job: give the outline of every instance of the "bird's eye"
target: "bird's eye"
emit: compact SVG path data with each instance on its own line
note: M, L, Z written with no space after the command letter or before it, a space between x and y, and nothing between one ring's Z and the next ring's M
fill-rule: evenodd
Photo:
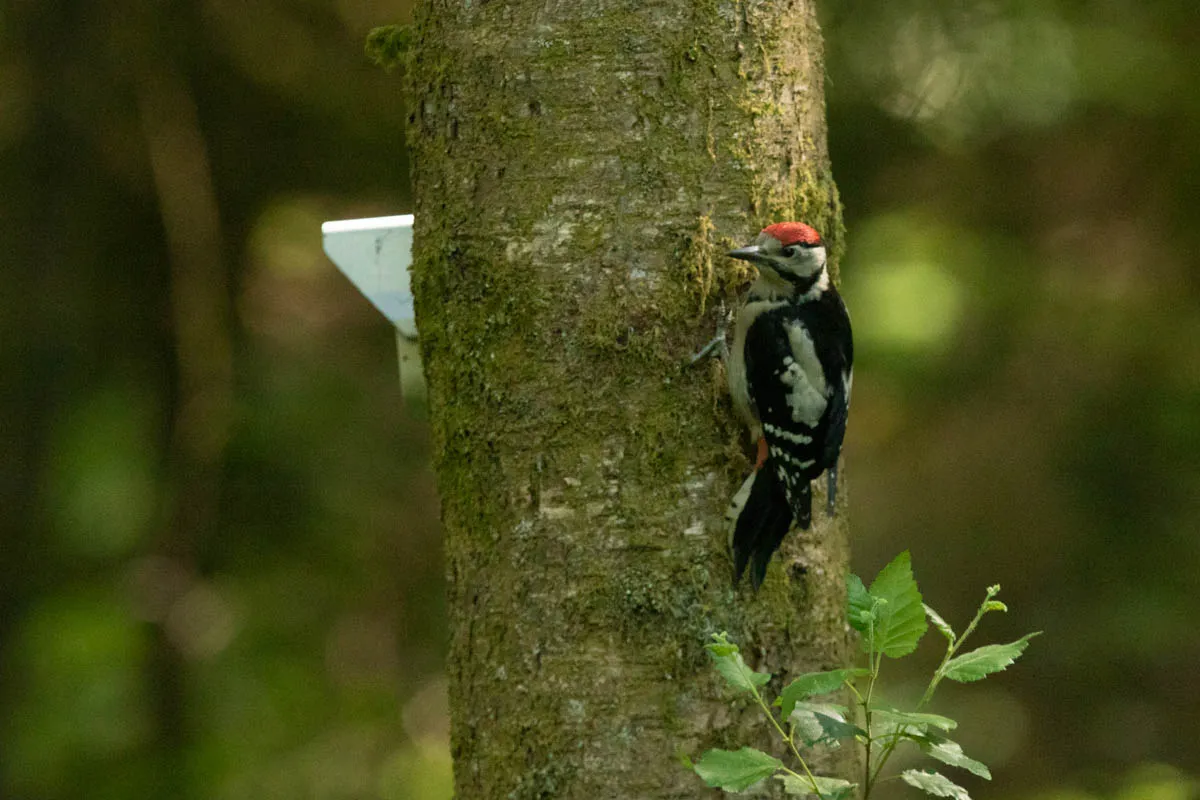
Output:
M784 255L790 258L796 257L799 253L799 248L796 246L788 246L783 251Z

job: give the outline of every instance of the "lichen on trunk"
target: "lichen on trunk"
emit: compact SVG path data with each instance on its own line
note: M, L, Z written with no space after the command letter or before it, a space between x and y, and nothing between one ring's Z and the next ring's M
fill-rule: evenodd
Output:
M447 551L451 629L450 678L456 789L459 798L692 797L704 790L676 754L755 740L753 715L731 709L706 660L703 645L712 633L727 629L757 666L787 676L843 664L848 655L843 603L847 553L844 514L788 539L760 594L733 587L722 511L748 466L716 365L685 368L686 358L713 334L720 308L744 278L722 253L772 220L810 220L840 251L840 212L825 147L820 39L811 3L565 0L476 3L426 2L419 14L408 69L416 207L413 284L429 390Z

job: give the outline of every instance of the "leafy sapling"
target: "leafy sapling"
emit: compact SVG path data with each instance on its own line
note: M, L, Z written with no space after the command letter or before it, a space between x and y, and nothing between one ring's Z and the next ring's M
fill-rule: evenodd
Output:
M867 666L806 674L794 679L769 705L762 692L772 675L751 669L725 633L716 634L706 648L718 672L738 694L749 694L786 748L793 764L748 746L735 751L711 749L690 767L710 786L734 793L742 792L768 778L778 779L787 795L815 796L821 800L845 800L859 789L865 800L882 780L898 779L930 795L958 800L970 800L967 791L939 772L914 768L886 777L881 773L897 747L910 743L938 762L990 780L988 767L969 756L947 735L958 726L953 719L923 711L943 679L969 683L1005 669L1021 655L1035 632L1008 644L988 645L966 652L959 652L987 613L1008 610L996 597L1001 587L992 586L961 636L923 600L911 571L910 555L906 550L883 569L868 588L856 575L848 578L848 615L851 626L860 633ZM907 711L893 707L878 696L877 685L884 658L899 658L912 654L931 623L947 641L946 651L917 706ZM818 745L838 746L845 741L862 747L864 770L856 781L815 775L803 751ZM854 699L854 710L823 698L845 688Z
M799 736L789 714L776 715L767 704L760 690L773 677L769 673L754 671L746 664L737 646L723 633L713 635L713 642L705 646L716 669L735 691L750 694L779 736L787 745L798 766L799 771L789 768L783 761L754 748L744 747L736 751L716 749L707 751L691 768L710 786L721 788L728 792L740 792L771 776L781 779L788 794L815 794L828 800L850 797L855 785L847 781L814 775L797 746L797 740L810 745L827 738L821 726L820 718L828 721L832 725L845 724L841 717L844 707L829 706L821 708L834 714L813 712L812 716L818 719L816 729L805 729ZM832 677L817 688L840 686L840 682L832 685ZM817 733L816 738L807 738L807 733ZM789 725L785 731L781 719ZM826 688L823 694L833 690Z

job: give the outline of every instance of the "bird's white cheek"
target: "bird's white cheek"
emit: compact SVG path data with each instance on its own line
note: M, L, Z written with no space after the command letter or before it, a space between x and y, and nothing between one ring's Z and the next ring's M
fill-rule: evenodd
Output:
M822 268L826 266L827 262L827 252L825 246L819 246L812 249L812 255L818 265Z

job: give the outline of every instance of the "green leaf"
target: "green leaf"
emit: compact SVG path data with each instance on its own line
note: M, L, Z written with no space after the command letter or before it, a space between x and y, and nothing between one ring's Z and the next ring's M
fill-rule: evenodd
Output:
M1003 670L1017 659L1025 650L1030 639L1041 632L1036 632L1027 635L1011 643L999 645L987 645L951 659L944 667L944 677L960 682L970 682L979 680L990 674Z
M900 777L908 784L929 794L941 797L948 797L954 800L971 800L966 790L950 781L939 773L911 769L903 772Z
M819 742L833 743L840 739L861 736L865 738L866 732L854 725L845 721L845 714L849 712L845 707L832 704L813 703L798 701L788 718L795 727L795 733L803 739L810 746Z
M873 703L870 708L872 714L877 715L885 721L898 725L908 726L921 730L936 728L945 731L950 731L957 727L957 721L937 714L902 711L886 705Z
M708 750L694 765L695 772L711 787L717 787L730 792L740 792L770 776L783 767L783 763L770 755L749 747L744 747L737 751L730 751L718 749Z
M882 570L869 589L870 596L880 602L875 605L876 620L875 625L874 650L893 658L899 658L912 652L928 628L921 595L912 574L909 551L904 551Z
M718 656L728 656L739 652L737 645L729 640L727 632L722 631L720 634L714 633L711 637L714 641L705 647L712 654Z
M936 734L918 739L918 743L924 753L941 762L953 766L964 769L986 780L991 780L991 774L986 765L965 755L959 744Z
M826 800L843 800L852 796L853 792L857 785L841 779L818 776L814 776L813 780L822 797ZM812 784L807 777L784 773L777 776L782 782L786 794L796 796L816 796Z
M802 675L786 686L775 703L781 707L783 717L789 716L796 702L811 697L830 693L840 688L844 682L853 677L870 674L868 669L840 669Z
M867 633L870 621L875 617L872 610L874 602L860 578L852 574L847 577L848 611L849 622L854 629L862 633Z
M800 711L794 711L790 718L790 722L792 726L792 735L807 745L811 745L822 740L825 736L824 730L816 714Z
M943 634L948 641L953 642L955 639L955 634L952 628L933 608L926 604L923 604L924 611L929 620L939 632Z
M1007 606L1003 602L996 600L989 600L984 603L984 613L995 611L1007 612L1008 610Z
M820 776L814 776L823 797L827 800L845 800L854 796L854 791L858 785L842 779L832 778L827 778Z
M884 746L895 740L897 745L902 740L906 739L918 744L930 733L928 728L915 728L909 724L902 724L882 720L877 717L872 722L873 745Z
M841 739L861 737L866 738L866 731L853 724L847 722L842 719L818 713L814 715L821 726L823 737L817 741L831 742Z
M733 688L743 691L751 691L766 684L772 678L769 673L756 672L746 665L736 645L727 639L725 632L713 635L714 642L705 646L717 670Z

